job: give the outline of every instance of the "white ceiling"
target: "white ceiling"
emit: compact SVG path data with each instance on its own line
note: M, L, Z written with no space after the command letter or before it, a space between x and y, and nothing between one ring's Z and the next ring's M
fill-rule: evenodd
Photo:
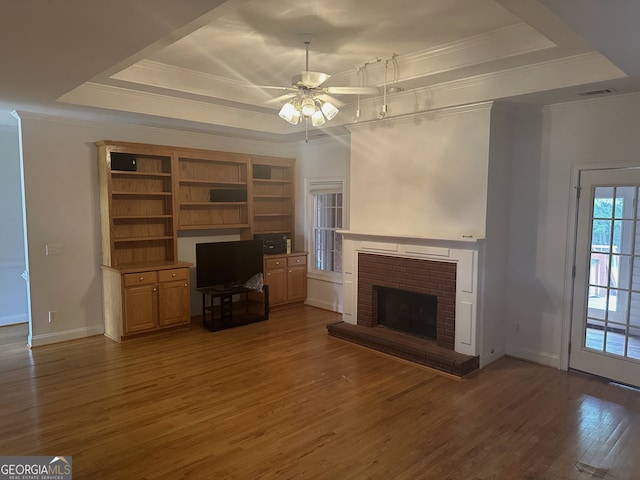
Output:
M380 87L381 96L361 99L362 121L376 121L385 100L391 116L495 99L517 103L550 103L579 100L578 92L606 87L615 89L614 94L640 91L634 75L640 71L640 61L628 45L639 45L632 18L640 19L639 1L617 0L614 8L605 0L399 0L216 0L110 0L106 2L82 0L4 1L0 19L2 71L0 78L0 108L52 112L63 111L67 115L108 115L126 121L245 136L267 136L280 139L297 139L303 127L292 127L276 116L280 105L265 103L282 92L255 86L287 86L305 68L305 51L300 34L314 34L309 57L309 69L333 75L326 85L374 85ZM314 135L339 132L354 120L357 96L340 96L342 113ZM382 96L386 70L386 86L402 87L403 92Z

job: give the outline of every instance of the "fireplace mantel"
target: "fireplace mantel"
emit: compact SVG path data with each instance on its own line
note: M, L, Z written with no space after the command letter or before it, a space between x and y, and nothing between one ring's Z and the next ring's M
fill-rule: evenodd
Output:
M430 237L411 235L365 232L344 230L339 232L343 235L343 280L344 292L343 321L352 324L357 324L358 274L358 257L360 253L445 262L456 264L456 279L455 334L454 348L456 352L468 355L479 355L480 336L482 331L479 325L478 313L479 291L479 258L485 240L468 235L455 237L448 236Z
M396 240L402 242L434 242L455 243L460 242L465 244L476 243L484 239L480 237L470 234L451 235L443 234L433 234L425 235L405 234L346 230L338 230L337 233L342 234L345 239L367 239L365 238L379 239Z

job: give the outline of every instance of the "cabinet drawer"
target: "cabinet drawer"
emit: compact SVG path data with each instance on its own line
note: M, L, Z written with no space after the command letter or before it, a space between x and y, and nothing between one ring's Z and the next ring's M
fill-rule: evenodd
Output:
M124 274L124 286L127 287L138 285L145 285L155 283L157 284L158 276L156 271L146 271L148 272L143 272L128 274Z
M287 265L288 267L300 265L306 265L306 259L307 261L306 255L302 255L298 256L295 256L287 258Z
M184 268L179 268L181 269L162 270L158 272L159 276L159 282L165 282L177 280L187 280L189 276L188 269Z
M283 268L286 266L286 259L281 257L282 258L271 258L265 259L265 269L268 270Z

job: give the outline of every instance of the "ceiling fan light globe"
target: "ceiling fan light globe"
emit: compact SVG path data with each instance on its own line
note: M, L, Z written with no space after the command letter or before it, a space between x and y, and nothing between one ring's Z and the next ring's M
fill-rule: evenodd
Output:
M323 114L320 110L316 110L311 116L311 121L313 126L321 126L325 124L325 118Z
M297 124L299 120L300 114L291 102L289 102L282 106L279 112L279 116L286 121L293 124Z
M312 98L307 97L302 100L301 109L301 113L306 117L311 117L317 110L316 104Z
M326 118L327 120L331 120L339 113L339 109L336 107L330 102L327 101L322 104L321 108L322 112Z

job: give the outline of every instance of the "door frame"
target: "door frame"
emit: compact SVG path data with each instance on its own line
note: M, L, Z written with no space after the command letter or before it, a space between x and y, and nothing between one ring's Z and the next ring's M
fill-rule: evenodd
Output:
M577 193L581 172L593 170L609 170L640 167L640 160L635 161L623 161L580 163L572 163L571 168L571 178L569 196L569 205L567 221L567 231L565 255L564 296L562 319L561 346L559 364L559 369L567 371L569 367L571 332L571 324L573 316L573 303L575 284L573 276L573 270L576 260L578 208L578 198Z

